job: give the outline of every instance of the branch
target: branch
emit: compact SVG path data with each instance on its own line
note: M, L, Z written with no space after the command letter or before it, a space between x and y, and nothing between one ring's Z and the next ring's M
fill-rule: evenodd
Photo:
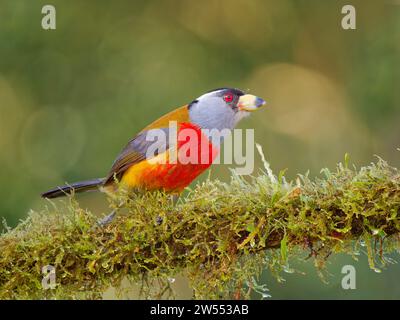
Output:
M210 180L189 191L188 195L174 204L168 195L157 193L134 195L122 192L111 199L111 207L124 202L124 209L111 224L104 228L94 228L98 217L80 207L72 196L63 206L54 204L40 212L33 212L14 229L10 229L0 237L0 298L101 298L104 291L111 286L118 287L122 279L145 283L150 279L160 279L168 287L167 278L183 272L189 278L196 298L247 297L251 290L258 291L255 276L261 272L266 260L271 271L277 274L288 265L289 258L309 251L318 268L323 268L326 259L331 253L344 252L354 255L362 241L366 244L371 268L375 268L376 259L385 262L384 253L399 248L400 212L400 174L381 159L359 170L348 168L347 163L338 165L334 173L326 169L321 171L324 177L313 180L301 174L295 182L287 183L282 173L275 177L270 171L248 179L233 175L230 184ZM43 290L42 285L42 266L51 265L56 268L56 286L54 290Z

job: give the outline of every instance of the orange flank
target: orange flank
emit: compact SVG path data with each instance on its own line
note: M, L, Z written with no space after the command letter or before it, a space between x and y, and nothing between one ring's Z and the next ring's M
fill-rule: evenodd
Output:
M151 160L144 160L129 167L123 175L121 180L122 184L132 188L151 190L161 189L166 191L179 193L195 179L199 175L209 168L219 153L219 149L211 143L198 126L188 122L178 123L178 130L177 135L178 137L177 148L178 146L177 159L171 162L169 149L164 153L160 154ZM184 163L182 159L186 160Z

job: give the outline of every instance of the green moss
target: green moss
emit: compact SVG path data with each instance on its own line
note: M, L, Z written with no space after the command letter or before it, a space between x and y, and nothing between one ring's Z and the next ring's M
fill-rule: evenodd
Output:
M275 177L267 166L267 172L248 180L234 175L229 184L218 181L207 181L190 190L187 196L174 204L170 197L160 192L134 195L121 192L110 199L112 208L123 202L123 208L113 222L105 228L94 227L98 217L80 207L72 196L62 208L54 205L39 212L33 212L14 229L6 231L0 238L0 299L69 298L101 298L104 291L111 286L118 287L124 278L142 285L142 297L164 297L170 290L168 278L183 273L189 277L195 298L248 298L253 290L265 295L265 287L257 285L257 277L266 266L278 277L283 270L290 271L290 260L306 251L314 259L316 267L323 273L326 260L331 254L346 252L356 258L361 244L367 247L370 268L386 264L385 253L399 249L400 174L381 159L359 170L349 169L346 158L345 164L339 164L335 171L322 170L323 178L312 180L307 176L299 176L296 182L287 183L282 173ZM41 283L43 276L41 270L46 264L56 267L57 285L54 290L44 290ZM158 281L156 293L153 281Z

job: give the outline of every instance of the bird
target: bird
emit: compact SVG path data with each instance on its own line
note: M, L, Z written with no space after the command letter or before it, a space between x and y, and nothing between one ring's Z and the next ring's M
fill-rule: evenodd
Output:
M220 145L204 133L208 130L232 130L239 122L253 111L257 110L266 103L263 99L235 88L219 88L207 92L191 102L170 112L151 123L130 140L117 157L107 175L103 178L97 178L59 186L41 194L43 198L51 199L82 192L92 191L115 192L122 186L137 191L146 191L159 190L178 195L202 173L209 168L219 153ZM173 135L171 123L175 123L176 132L174 134L179 137L181 133L189 132L182 141L177 137L175 145L171 139ZM153 133L164 134L166 138L158 143L158 148L154 147L155 142L153 138L149 138ZM196 157L204 161L180 161L182 154L189 157ZM176 159L171 160L174 150ZM148 154L150 149L155 149L153 153Z

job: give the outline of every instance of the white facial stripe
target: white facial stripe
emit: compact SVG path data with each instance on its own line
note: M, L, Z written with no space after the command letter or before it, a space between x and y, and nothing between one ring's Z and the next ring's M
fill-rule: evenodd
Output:
M202 100L215 96L219 93L223 91L224 90L217 90L219 91L215 91L209 92L205 94L204 94L197 99L198 101Z
M237 111L235 115L235 121L234 119L235 126L243 119L249 116L250 116L250 112L244 111Z

